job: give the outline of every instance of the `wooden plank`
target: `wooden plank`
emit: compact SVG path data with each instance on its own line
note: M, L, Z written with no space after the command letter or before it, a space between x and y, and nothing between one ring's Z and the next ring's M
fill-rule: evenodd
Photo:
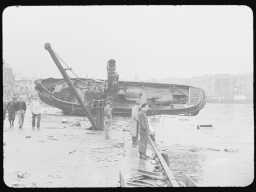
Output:
M185 178L185 182L186 186L195 187L196 187L196 185L191 177L185 174L183 174Z
M158 180L164 180L164 182L167 178L163 176L155 176L146 174L142 174L143 176L151 179Z
M143 185L145 187L150 187L148 186L155 187L157 186L152 183L144 180L136 180L134 181L128 181L127 184L134 184Z
M161 176L161 174L159 173L157 173L150 171L139 169L137 169L138 172L148 174L155 176Z
M165 173L168 179L169 183L169 185L175 187L179 187L179 185L175 179L175 178L168 166L166 162L157 148L155 143L153 141L149 135L148 138L149 142L153 149L156 155L160 162L161 166L162 166Z

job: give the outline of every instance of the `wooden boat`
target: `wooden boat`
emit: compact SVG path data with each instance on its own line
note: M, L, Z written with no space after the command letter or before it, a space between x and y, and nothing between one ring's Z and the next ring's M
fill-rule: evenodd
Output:
M158 83L123 81L118 81L118 87L112 98L113 111L113 115L127 116L131 116L131 109L136 103L142 103L143 100L150 104L150 108L147 115L185 115L190 116L197 115L200 110L204 107L206 98L203 90L195 87L183 85ZM74 115L83 116L84 113L82 108L63 79L47 78L49 79L40 79L35 81L35 88L37 91L41 100L45 103L54 107L61 109L65 115ZM95 112L94 101L103 98L107 81L102 80L79 78L70 79L75 86L87 107L91 110L93 115Z
M56 79L52 78L35 80L35 89L38 91L40 99L47 104L58 108L62 110L65 115L73 115L86 116L93 122L92 116L97 112L96 107L100 107L96 103L97 100L111 100L113 109L112 111L113 115L130 116L132 107L137 103L147 103L151 106L147 115L159 115L163 114L170 115L196 115L204 107L206 98L203 90L195 87L183 85L158 83L123 81L119 81L119 76L116 72L116 65L114 59L109 59L107 67L107 80L102 80L79 78L70 79L65 70L70 70L71 68L63 68L57 55L49 43L45 43L45 48L48 52L64 78L65 79Z

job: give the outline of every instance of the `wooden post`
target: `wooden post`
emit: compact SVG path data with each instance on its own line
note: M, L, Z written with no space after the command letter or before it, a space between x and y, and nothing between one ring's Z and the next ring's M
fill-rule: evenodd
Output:
M104 130L104 100L95 100L94 105L95 105L96 117L96 124L97 130Z

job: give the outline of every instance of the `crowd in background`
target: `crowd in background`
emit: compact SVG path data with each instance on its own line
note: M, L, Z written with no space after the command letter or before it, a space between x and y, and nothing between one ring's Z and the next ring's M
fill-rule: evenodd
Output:
M41 112L41 107L40 102L38 96L33 96L30 98L25 98L21 96L13 96L11 100L7 101L3 101L3 127L6 117L6 115L8 115L9 127L10 129L14 128L14 126L15 118L18 122L18 126L21 130L23 127L25 115L27 110L27 105L28 107L29 105L32 116L32 129L35 130L35 124L38 130L40 128Z

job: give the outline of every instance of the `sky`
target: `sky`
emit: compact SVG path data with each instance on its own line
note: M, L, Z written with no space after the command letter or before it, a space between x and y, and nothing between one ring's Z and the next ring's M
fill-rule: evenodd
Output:
M80 77L101 78L106 78L106 67L108 59L116 59L117 69L121 80L132 80L136 78L141 80L150 79L159 79L171 77L179 77L184 78L209 74L227 73L232 74L253 73L253 14L251 9L246 6L170 6L163 6L33 6L15 6L7 7L2 14L3 36L3 60L10 65L15 73L28 77L44 78L51 77L61 77L60 73L48 53L44 48L44 43L49 42L57 53Z

